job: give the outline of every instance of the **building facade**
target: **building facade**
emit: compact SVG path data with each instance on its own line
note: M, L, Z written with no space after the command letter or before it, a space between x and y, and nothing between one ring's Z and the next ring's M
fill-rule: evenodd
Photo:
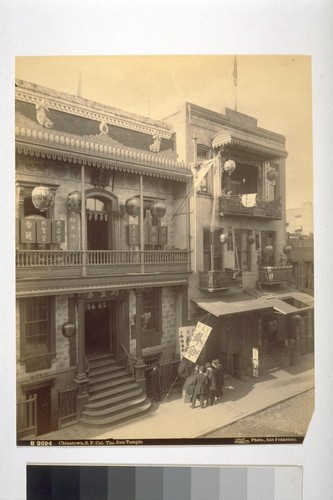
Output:
M16 197L17 395L17 417L18 435L42 434L58 428L77 417L88 425L107 425L147 411L151 404L146 395L146 365L157 360L162 363L175 357L178 327L187 323L188 279L190 271L188 210L175 218L174 210L186 197L192 177L191 169L177 159L174 130L169 124L138 116L107 106L17 80L16 85Z
M177 136L177 150L181 159L188 164L192 164L194 175L194 187L191 199L191 252L193 273L189 280L189 317L194 323L199 320L212 327L203 356L208 361L217 357L223 358L225 370L232 376L258 375L272 365L288 366L299 361L300 354L313 349L313 299L305 294L298 294L293 287L293 270L290 248L286 240L285 173L287 153L284 136L258 127L257 119L227 108L223 115L190 103L186 103L165 120L174 126Z

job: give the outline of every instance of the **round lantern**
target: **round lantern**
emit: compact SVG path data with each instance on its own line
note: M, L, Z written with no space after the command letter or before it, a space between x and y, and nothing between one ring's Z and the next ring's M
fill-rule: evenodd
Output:
M62 326L62 333L64 337L69 338L73 337L73 336L75 333L75 326L73 323L69 322L65 322Z
M225 234L220 234L220 241L222 244L226 244L228 240L228 236Z
M283 247L283 253L286 255L290 255L291 251L292 251L292 247L289 245L287 245Z
M269 331L272 333L276 331L278 327L278 321L274 318L270 319L270 320L268 324Z
M54 196L50 188L43 186L39 186L33 189L31 197L32 197L32 202L35 208L36 208L43 212L47 210L53 206L54 200Z
M274 250L273 246L269 245L265 247L264 250L265 255L266 255L270 256L273 255L274 251Z
M233 173L236 168L236 164L235 161L231 160L227 160L224 164L224 171L227 172L230 176Z
M292 320L295 324L299 324L301 322L302 318L300 315L297 314L292 316Z
M81 208L81 192L79 191L72 191L68 196L68 200L67 204L68 206L68 210L71 212L80 212Z
M139 198L130 198L132 199L128 199L125 203L125 207L127 214L133 217L135 217L139 214L140 208L140 202Z
M157 202L152 203L151 208L150 206L151 213L154 217L158 218L162 218L165 215L166 211L166 207L164 202L160 201L155 201Z
M253 235L249 235L247 239L248 244L252 245L255 241L255 239Z
M271 170L267 172L267 179L271 181L273 181L277 179L277 172L275 170Z

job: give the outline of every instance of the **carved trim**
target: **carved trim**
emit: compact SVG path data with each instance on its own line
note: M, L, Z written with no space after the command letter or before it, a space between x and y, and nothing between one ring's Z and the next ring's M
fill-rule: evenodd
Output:
M168 130L168 125L158 121L149 120L153 123L151 126L140 123L140 116L135 114L124 117L124 112L118 109L92 101L80 98L81 103L78 102L78 98L69 94L62 93L54 91L55 96L51 95L51 90L17 80L16 84L22 88L16 88L16 99L36 105L43 98L47 95L47 100L48 108L91 119L107 124L141 132L146 134L153 135L158 130L162 138L170 139L174 130Z

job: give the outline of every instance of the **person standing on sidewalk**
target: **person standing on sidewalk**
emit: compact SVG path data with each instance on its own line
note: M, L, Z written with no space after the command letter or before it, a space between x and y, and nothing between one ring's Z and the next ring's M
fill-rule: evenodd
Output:
M212 361L212 363L213 371L215 375L216 385L216 395L217 399L221 399L223 395L224 377L223 367L218 359L216 359Z
M209 401L210 407L214 405L217 392L218 388L218 373L216 369L212 367L212 363L206 363L207 372L207 376L209 383L208 387L209 389Z
M208 395L208 385L209 381L206 373L206 369L203 365L199 367L199 372L194 378L193 382L194 388L191 407L193 410L195 407L197 396L200 401L200 407L204 409L204 402L207 401Z

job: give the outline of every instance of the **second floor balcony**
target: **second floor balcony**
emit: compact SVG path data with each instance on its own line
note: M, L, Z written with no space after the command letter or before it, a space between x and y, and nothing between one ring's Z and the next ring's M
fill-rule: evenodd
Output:
M253 195L222 195L220 199L220 212L230 215L239 215L253 217L259 217L274 220L278 220L282 218L281 207L281 203L278 201L266 201L262 200L257 196L255 199ZM252 203L256 203L251 207Z
M220 290L236 287L241 287L242 283L241 275L239 273L235 273L231 268L230 270L218 271L203 271L199 272L199 288L206 291L210 292Z
M75 251L57 250L17 250L16 255L16 275L18 279L41 277L68 277L82 276L85 268L87 276L106 276L147 273L188 272L190 268L189 252L185 250L156 250L134 251L108 250Z
M288 265L286 266L265 266L259 267L259 283L266 285L273 285L283 283L293 283L293 267Z

